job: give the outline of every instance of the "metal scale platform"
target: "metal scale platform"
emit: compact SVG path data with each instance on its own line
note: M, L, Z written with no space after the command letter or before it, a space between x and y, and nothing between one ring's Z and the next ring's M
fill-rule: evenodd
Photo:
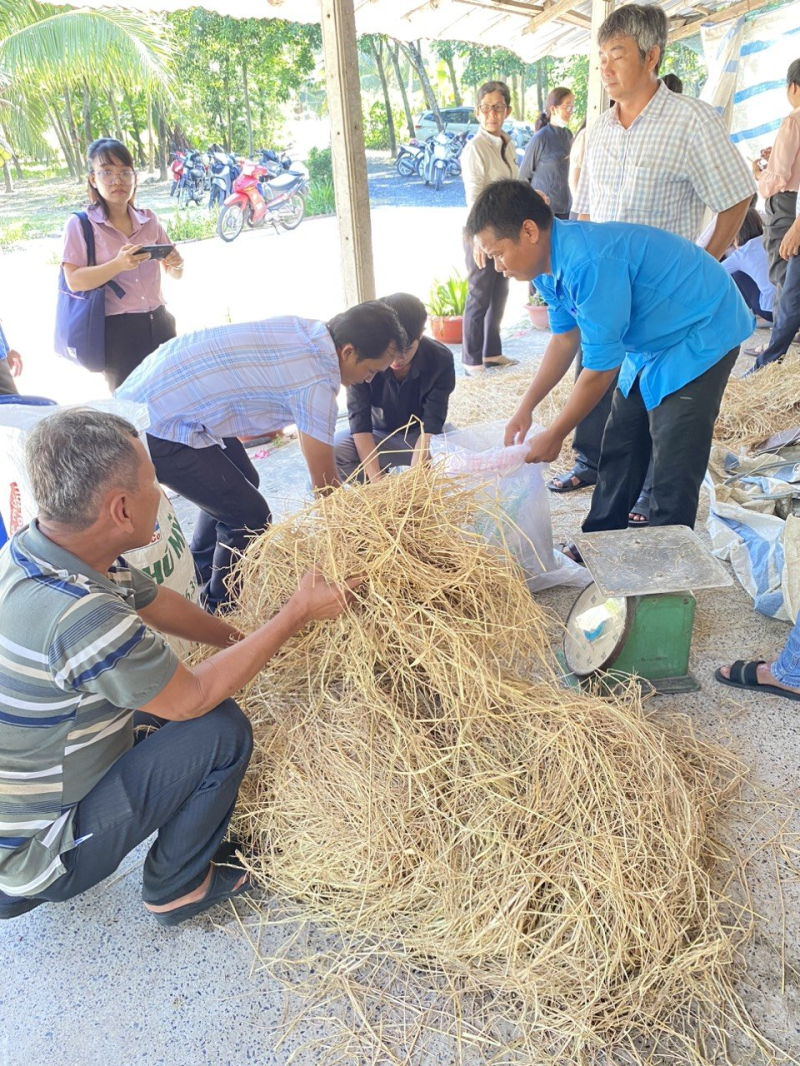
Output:
M570 683L581 684L599 676L613 681L634 674L648 682L657 693L679 693L699 690L700 686L688 669L696 600L692 590L730 586L734 581L719 561L713 557L692 530L682 525L579 534L574 539L593 580L575 602L566 623L561 660Z

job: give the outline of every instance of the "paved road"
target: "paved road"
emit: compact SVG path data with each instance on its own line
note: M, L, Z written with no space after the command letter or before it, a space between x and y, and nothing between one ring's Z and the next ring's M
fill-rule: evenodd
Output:
M403 178L397 172L393 162L385 160L368 160L368 174L370 193L370 202L373 207L393 206L404 207L460 207L465 209L464 187L461 178L448 179L438 193L430 186L426 186L421 178Z
M165 297L182 333L222 323L286 314L327 319L344 306L337 221L335 216L307 220L294 232L251 231L228 245L216 238L180 244L186 263L185 277L179 283L167 278L164 283ZM388 160L371 157L368 165L372 210L372 231L376 288L379 294L405 290L426 299L433 281L465 270L460 235L466 212L461 179L450 182L438 194L417 179L401 179ZM30 242L26 248L0 256L0 290L3 294L1 313L6 333L27 360L20 386L27 393L51 396L66 403L108 396L103 379L65 362L54 354L51 346L61 240L47 237ZM526 299L525 286L513 281L505 319L507 326L520 320Z

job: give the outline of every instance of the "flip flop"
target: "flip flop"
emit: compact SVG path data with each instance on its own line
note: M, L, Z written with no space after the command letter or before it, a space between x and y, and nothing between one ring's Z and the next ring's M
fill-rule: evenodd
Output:
M650 510L650 497L642 494L631 509L629 513L628 528L642 528L649 526ZM636 515L641 516L642 521L635 521L631 516Z
M547 487L550 491L558 493L567 493L594 486L596 481L587 480L580 475L587 472L575 467L564 475L560 475L552 479L547 483ZM579 484L572 484L574 478ZM555 483L560 481L560 485Z
M510 358L502 355L498 357L490 357L484 360L483 365L487 368L503 368L518 365L520 360Z
M246 878L243 884L237 888L235 886L245 872L241 865L218 865L212 862L212 874L206 895L201 899L167 912L150 912L159 924L166 927L175 926L206 911L210 908L234 898L252 889L249 878Z
M774 685L763 685L758 682L757 673L757 667L767 661L763 660L750 661L738 660L730 666L731 678L726 678L718 668L713 675L718 682L731 687L744 690L754 690L783 697L793 701L800 701L800 693L787 690Z

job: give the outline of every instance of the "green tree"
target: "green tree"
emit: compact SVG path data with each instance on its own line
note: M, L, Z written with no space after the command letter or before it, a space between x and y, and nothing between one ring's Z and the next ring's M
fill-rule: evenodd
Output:
M200 144L208 140L221 140L230 151L244 146L251 155L257 143L272 144L280 129L281 117L275 105L287 101L291 93L302 86L307 75L314 69L315 57L314 50L319 41L319 29L271 19L236 19L195 8L168 16L167 20L180 57L182 115L188 135Z
M385 35L377 34L361 36L358 43L362 56L366 57L376 72L382 93L388 139L391 156L395 157L397 153L397 138L388 81L388 69L387 64L391 62L388 41Z
M40 156L47 151L45 135L49 128L55 133L72 176L82 177L87 135L91 135L93 107L98 99L106 100L109 93L120 94L123 86L166 99L170 90L169 66L170 52L159 20L116 10L71 10L42 5L32 0L0 0L0 76L4 86L1 118L6 135L18 153Z
M665 51L664 60L661 66L661 73L674 72L683 82L683 93L698 98L707 78L707 68L703 57L689 44L689 40L682 40L670 44ZM699 36L697 40L699 45Z

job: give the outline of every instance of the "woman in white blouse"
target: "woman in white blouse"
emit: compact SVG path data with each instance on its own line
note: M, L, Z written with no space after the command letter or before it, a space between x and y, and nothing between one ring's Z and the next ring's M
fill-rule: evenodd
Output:
M509 359L502 354L500 326L508 294L508 281L472 242L464 243L469 287L464 317L462 359L468 376L484 372L487 367L501 367L515 364L517 360ZM471 208L480 193L492 181L518 177L515 147L502 128L511 111L510 88L502 81L489 81L479 88L476 111L480 124L480 130L464 149L461 160L467 207Z

